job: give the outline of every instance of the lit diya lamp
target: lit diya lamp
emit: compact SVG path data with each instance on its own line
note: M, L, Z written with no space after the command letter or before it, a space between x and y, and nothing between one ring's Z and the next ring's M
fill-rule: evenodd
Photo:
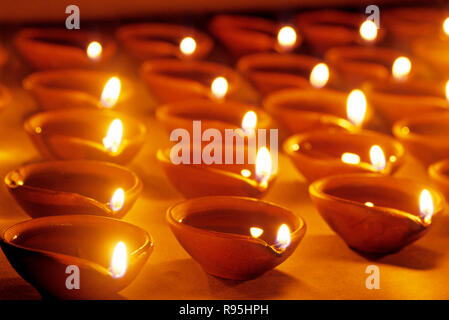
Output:
M25 280L33 286L45 297L68 299L101 299L110 298L126 287L135 279L147 260L153 249L153 241L150 235L141 228L119 220L104 217L85 215L68 215L62 216L45 217L30 220L14 225L5 231L0 242L3 252L12 266L19 274Z
M117 32L117 37L124 47L126 51L134 57L142 61L150 59L168 58L191 59L202 59L208 56L213 47L213 41L208 35L195 29L173 24L153 23L143 23L128 25L119 28Z
M32 28L19 31L14 39L16 47L22 56L33 68L40 69L64 69L92 67L109 60L115 54L116 46L112 38L94 33L78 30L56 29L44 29Z
M449 158L449 112L432 112L402 119L396 122L393 126L393 132L396 138L404 145L406 149L425 165L427 166L442 159Z
M33 218L52 215L85 214L107 216L117 218L121 218L130 210L140 194L142 187L142 183L135 173L124 167L105 162L89 161L48 161L46 162L25 165L8 173L5 178L5 183L11 194L25 211Z
M401 144L389 136L371 131L366 131L350 132L330 130L324 131L320 130L294 135L287 139L284 144L284 150L290 158L295 166L308 181L314 181L320 178L328 176L349 173L376 173L386 175L395 173L403 162L404 150Z
M223 100L227 96L231 95L239 89L241 80L237 72L226 66L211 62L195 61L183 61L172 59L164 59L160 60L153 60L145 62L140 69L140 74L150 91L159 101L164 103L199 98L205 98L217 100Z
M114 162L123 164L130 162L136 155L143 145L146 133L145 125L133 117L110 110L78 109L64 109L47 111L35 114L25 121L24 128L30 137L35 146L46 159L74 160L97 160Z
M1 85L0 86L0 111L4 109L10 102L11 100L11 96L8 89L5 86Z
M288 210L271 203L249 198L239 197L218 196L198 198L182 202L168 209L167 219L173 232L181 245L201 266L205 272L218 277L235 280L246 280L255 278L274 268L288 258L294 251L304 236L306 229L305 221Z
M75 108L89 107L94 108L116 108L127 104L133 93L133 85L130 79L119 77L112 73L93 70L57 70L55 71L42 71L31 74L23 80L23 87L32 94L40 106L44 109Z
M373 174L349 174L328 177L316 181L308 188L312 200L321 215L333 230L354 250L370 257L377 257L396 252L415 241L424 235L432 224L434 216L442 212L444 207L444 201L441 195L426 185L413 180Z
M274 22L259 17L255 17L236 15L219 15L214 17L210 25L211 32L227 47L236 58L251 53L272 51L281 52L288 52L292 51L300 45L302 40L293 27L289 25L285 25L280 27Z
M429 166L428 171L430 177L433 182L440 192L445 196L446 202L449 201L449 159L444 159Z
M297 23L299 28L302 32L307 43L313 50L317 54L322 55L328 50L334 47L351 45L356 44L369 44L378 42L383 38L383 34L382 30L377 28L376 24L371 20L366 20L366 15L359 13L352 13L336 10L320 10L302 13L297 16Z

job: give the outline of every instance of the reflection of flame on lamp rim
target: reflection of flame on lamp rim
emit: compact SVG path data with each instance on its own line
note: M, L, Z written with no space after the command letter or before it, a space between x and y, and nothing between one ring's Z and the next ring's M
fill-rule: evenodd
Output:
M100 43L96 41L91 41L87 47L86 52L88 57L92 60L98 60L101 56L102 51L102 47Z
M258 150L256 158L255 173L256 178L260 185L265 187L267 186L267 182L270 177L272 173L272 161L271 156L269 150L265 147L263 147Z
M102 92L100 101L102 106L106 108L110 108L114 106L116 103L119 97L121 89L121 83L119 78L114 76L109 79L105 85L104 88Z
M120 119L114 119L110 125L106 136L103 140L104 147L110 152L115 153L117 152L120 146L122 138L123 132L123 125Z
M195 52L196 48L197 45L195 40L191 37L186 37L182 39L179 45L180 50L183 54L188 56L193 54Z
M228 89L228 82L225 78L220 76L214 79L211 85L211 91L213 96L217 99L222 99L226 96Z
M442 27L444 32L448 37L449 35L449 17L447 17L444 21Z
M242 169L241 171L241 175L246 178L250 177L251 175L251 171L247 169Z
M285 49L288 49L292 48L295 44L297 39L297 35L295 30L293 27L289 26L283 26L279 31L277 35L277 39L278 43L281 47Z
M258 227L251 227L250 229L250 233L252 237L257 238L258 238L263 234L264 230Z
M407 79L412 67L411 61L406 57L401 56L397 58L394 62L392 66L392 73L394 78L398 81L402 81L406 79Z
M341 155L341 161L348 164L359 164L360 162L360 156L354 153L346 152Z
M421 217L426 224L430 224L431 222L432 216L434 212L434 206L432 197L430 193L427 189L423 189L420 194L419 204L420 214Z
M366 114L367 106L366 98L362 90L356 89L350 92L347 98L347 106L346 110L348 119L356 126L361 126L364 120Z
M109 204L110 209L115 212L121 210L124 204L125 197L125 193L123 189L121 188L117 188L119 189L116 189L111 198Z
M242 128L245 132L249 132L254 131L257 125L257 114L253 111L250 111L246 112L242 120L242 125L241 123Z
M309 80L312 86L316 88L320 88L324 87L327 83L329 79L329 70L328 66L324 63L317 63L319 64L315 65L310 74Z
M290 245L291 241L291 235L289 227L285 224L283 224L279 227L276 239L275 246L278 250L285 250Z
M385 168L386 164L386 160L385 155L381 147L377 145L373 145L370 149L369 154L370 152L370 160L372 165L377 171L381 171Z
M126 246L123 241L119 241L115 247L112 257L110 267L110 271L113 278L120 278L124 276L126 272L127 266L127 250Z
M365 20L361 25L359 29L359 32L362 38L367 41L370 42L374 41L376 39L378 31L377 26L374 21L370 20Z
M374 204L371 202L365 202L364 205L368 207L374 207Z

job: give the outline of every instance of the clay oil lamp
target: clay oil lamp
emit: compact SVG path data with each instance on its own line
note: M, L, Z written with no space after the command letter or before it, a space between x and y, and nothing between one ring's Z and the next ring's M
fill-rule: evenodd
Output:
M429 166L428 171L430 177L433 182L439 191L445 196L446 202L449 201L449 159L444 159Z
M231 95L239 89L241 80L237 72L226 66L211 62L193 61L182 61L173 59L150 60L143 64L140 70L140 74L150 91L160 102L164 103L199 98L206 98L216 100L223 100L227 96Z
M403 144L405 148L426 166L438 161L449 157L449 112L433 112L411 117L405 118L396 122L393 126L393 132L396 138Z
M384 255L396 252L415 241L424 235L432 224L434 216L441 213L445 205L441 195L426 185L409 179L371 174L349 174L328 177L316 181L308 188L312 200L321 215L328 224L347 244L350 248L370 258L378 258Z
M295 166L308 181L314 181L320 178L328 176L349 173L374 173L386 175L395 173L403 162L404 150L402 145L389 136L371 131L366 131L350 132L331 130L324 131L320 130L294 135L287 139L284 144L284 150L290 158Z
M152 59L170 58L189 59L203 59L207 57L213 48L213 41L208 35L195 29L179 25L155 23L142 23L123 26L117 30L117 37L129 54L141 61Z
M142 184L137 175L124 167L105 162L89 161L46 161L22 166L8 173L5 178L5 184L12 195L23 209L33 218L52 215L81 214L100 215L117 218L121 218L130 210L137 199L142 188Z
M124 77L119 77L112 73L92 70L53 70L49 71L42 71L34 73L25 78L23 82L23 87L32 94L42 109L77 108L87 107L94 108L119 108L127 104L133 94L133 85L131 81Z
M192 199L180 203L168 209L167 219L172 230L181 245L201 266L207 273L222 278L236 280L247 280L255 278L274 268L288 258L294 251L304 236L306 229L305 221L288 210L271 203L244 197L214 196Z
M365 15L356 13L352 13L336 10L321 10L317 11L306 12L298 15L297 22L299 28L302 32L305 40L315 53L319 55L323 55L328 50L334 47L358 44L371 44L381 41L383 37L383 33L381 29L377 29L376 25L372 20L367 20Z
M4 109L10 102L11 100L11 96L8 89L5 86L1 85L0 86L0 111Z
M38 69L57 69L86 68L93 67L108 61L115 53L116 46L111 37L89 32L77 30L57 29L43 29L33 28L20 31L15 37L15 44L19 52L32 67Z
M85 108L81 109L77 108L46 111L33 115L25 121L24 127L35 146L46 159L75 160L96 160L114 162L122 164L130 162L137 154L144 142L146 131L146 126L133 117L110 110L101 110Z
M377 111L391 124L405 117L412 117L428 112L449 110L449 106L445 95L446 89L445 84L436 81L426 80L425 81L413 79L408 81L402 82L393 81L371 82L364 84L363 89L371 106Z
M240 57L248 54L260 52L291 52L301 44L302 39L292 26L286 25L281 27L271 21L262 18L237 15L219 15L213 18L210 27L211 31L226 47L235 57Z
M122 221L105 217L85 215L68 215L60 216L44 217L30 220L14 225L5 231L0 242L3 252L12 266L22 278L31 284L45 297L65 299L101 299L117 297L117 293L129 285L136 277L152 252L153 244L151 236L141 228Z

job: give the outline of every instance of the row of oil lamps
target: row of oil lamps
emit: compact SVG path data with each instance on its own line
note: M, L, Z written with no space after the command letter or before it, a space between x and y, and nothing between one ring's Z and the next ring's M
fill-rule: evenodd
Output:
M448 45L443 36L449 32L449 24L438 9L394 9L385 14L385 27L378 31L373 22L366 22L361 15L337 11L308 12L298 16L297 30L291 26L281 27L265 19L240 16L217 16L211 22L211 32L238 58L237 71L216 63L201 61L212 50L213 42L209 36L197 30L169 24L144 24L121 27L116 35L126 51L139 60L145 60L139 72L151 93L160 103L155 116L169 133L177 127L193 133L193 120L202 120L201 134L206 128L250 130L279 127L285 153L309 182L311 199L330 226L353 249L367 255L379 256L397 251L421 237L432 223L432 218L443 210L443 195L424 183L390 176L403 164L405 149L422 161L440 190L449 196L449 118L447 96L449 90L440 71L448 67L444 50ZM133 280L151 253L153 241L143 229L115 219L124 216L137 199L143 183L130 169L111 163L126 164L134 158L145 141L147 127L138 119L109 109L125 110L133 95L133 82L125 77L91 68L105 64L115 53L114 41L105 36L82 31L27 29L15 35L15 45L22 57L38 71L25 78L23 84L44 111L33 115L25 121L24 127L36 147L45 158L66 161L50 161L22 166L6 175L5 182L12 195L27 213L35 219L12 226L5 233L1 243L4 253L20 275L44 294L69 298L90 297L101 288L104 293L118 292ZM274 183L276 176L270 152L265 148L258 149L255 164L172 164L168 148L159 150L157 157L169 180L188 200L168 209L167 219L174 234L185 249L208 273L225 278L242 280L256 277L273 268L290 256L305 234L305 222L287 209L259 200ZM262 109L237 101L243 84L242 75L253 84L262 97ZM75 264L81 269L81 290L68 290L65 286L66 266ZM413 59L395 49L371 45L389 38L406 52L413 52ZM324 59L290 52L300 47L303 38L313 53L324 54ZM409 27L418 32L435 28L434 37L409 35ZM432 52L420 57L418 49L423 42ZM7 88L0 87L0 99L5 105L8 98ZM388 130L392 124L395 138L372 130Z

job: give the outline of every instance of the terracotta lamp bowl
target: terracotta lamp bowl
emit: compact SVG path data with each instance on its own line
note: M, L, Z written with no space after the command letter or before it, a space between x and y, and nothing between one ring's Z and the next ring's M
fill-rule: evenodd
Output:
M213 41L208 35L198 30L180 25L160 23L142 23L140 24L133 24L120 27L117 32L117 37L127 52L135 58L141 61L152 59L167 58L192 59L203 59L207 57L213 48ZM196 47L193 53L189 54L184 54L180 49L180 42L186 37L190 37L194 39L196 43Z
M251 81L251 82L263 96L278 90L290 88L310 88L309 76L314 66L321 62L316 57L294 54L264 53L259 53L246 56L240 58L237 64L238 71Z
M149 234L139 227L114 219L103 217L83 215L62 216L46 217L29 220L15 225L6 230L0 243L3 251L10 263L20 276L38 290L42 295L62 299L104 299L113 296L126 287L135 279L147 260L153 249L153 242ZM115 269L110 268L112 257L119 242L123 242L126 247L126 269L121 278ZM67 285L75 282L68 278L76 273L67 267L72 265L79 267L79 289L68 289Z
M309 188L311 198L321 215L328 224L347 244L351 248L369 257L377 257L396 252L415 241L424 235L432 224L432 218L443 211L444 201L440 194L421 183L412 180L372 174L350 174L329 177L321 179L313 183ZM423 189L429 190L434 206L433 216L428 219L420 213L419 204L420 194Z
M110 78L116 76L115 74L106 72L91 70L58 70L54 71L43 71L34 73L30 75L23 80L23 87L32 94L42 109L77 108L83 107L98 108L108 107L101 99L102 94L104 87ZM121 87L119 96L117 101L113 107L118 108L127 104L133 93L133 86L132 81L124 77L120 76Z
M182 202L168 209L167 219L174 234L183 247L201 266L208 273L218 277L235 280L246 280L255 278L274 268L288 258L294 251L304 236L306 229L305 221L288 210L273 204L249 198L239 197L202 197ZM279 247L278 229L283 225L287 225L291 241L288 246ZM256 235L255 228L259 231Z
M94 67L109 60L115 54L116 46L112 38L103 34L100 34L78 30L38 28L32 28L28 29L24 29L17 33L14 39L15 45L23 58L35 69L59 69L82 68ZM86 52L88 46L91 41L98 41L102 46L102 50L101 57L94 59L89 58Z
M142 187L142 183L135 173L124 167L105 162L89 161L46 161L22 166L8 173L5 178L5 184L11 194L28 215L34 218L53 215L85 214L94 215L99 215L117 218L121 218L130 210L140 194ZM123 189L125 197L121 205L111 204L113 193L119 188Z
M328 50L334 47L366 43L359 34L360 25L366 20L367 16L360 13L351 13L338 10L318 10L309 12L302 13L297 16L297 24L303 35L306 42L317 55L322 55ZM383 37L382 29L378 29L378 34L375 42L381 41Z
M419 39L413 42L412 49L413 53L416 57L420 59L433 68L436 76L446 81L449 70L449 58L447 54L449 47L449 36L446 36L446 41L442 41L438 39Z
M211 89L211 85L214 79L218 77L224 77L228 83L228 87L227 96L232 95L240 86L240 79L237 73L229 67L215 63L198 61L182 61L173 59L150 60L143 64L140 69L140 74L152 95L154 95L160 102L165 103L190 99L203 98L214 99Z
M284 144L284 150L298 170L309 181L314 181L320 178L333 175L351 173L376 173L385 175L392 174L401 166L403 162L404 150L402 145L389 136L371 131L365 131L351 132L331 130L324 131L320 130L294 135L287 139ZM384 160L383 165L378 165L376 161L372 161L370 154L371 148L376 145L382 149ZM351 162L345 159L343 155L349 153L359 157L358 162Z
M449 159L444 159L433 164L429 166L428 171L430 177L433 182L437 187L440 192L445 196L446 202L449 201Z
M0 111L4 109L11 101L11 96L8 89L5 86L1 85L0 86Z
M266 97L263 101L263 106L280 124L289 134L300 133L316 129L333 128L340 128L346 130L355 130L357 127L346 119L346 104L347 94L340 91L325 89L286 89L274 93ZM367 108L367 113L364 121L369 122L372 114L371 110Z
M434 112L432 113L424 114L413 117L403 119L395 123L393 127L393 132L396 138L405 146L406 150L412 154L426 166L438 161L449 157L449 112Z
M130 162L136 155L141 148L144 142L146 134L146 126L136 119L130 116L109 110L100 110L84 108L85 109L68 109L47 111L35 114L26 120L23 127L30 137L35 146L45 158L50 159L73 160L96 160L114 162L122 164ZM120 119L123 125L123 137L116 151L108 150L105 146L103 140L108 134L111 125L114 119Z

